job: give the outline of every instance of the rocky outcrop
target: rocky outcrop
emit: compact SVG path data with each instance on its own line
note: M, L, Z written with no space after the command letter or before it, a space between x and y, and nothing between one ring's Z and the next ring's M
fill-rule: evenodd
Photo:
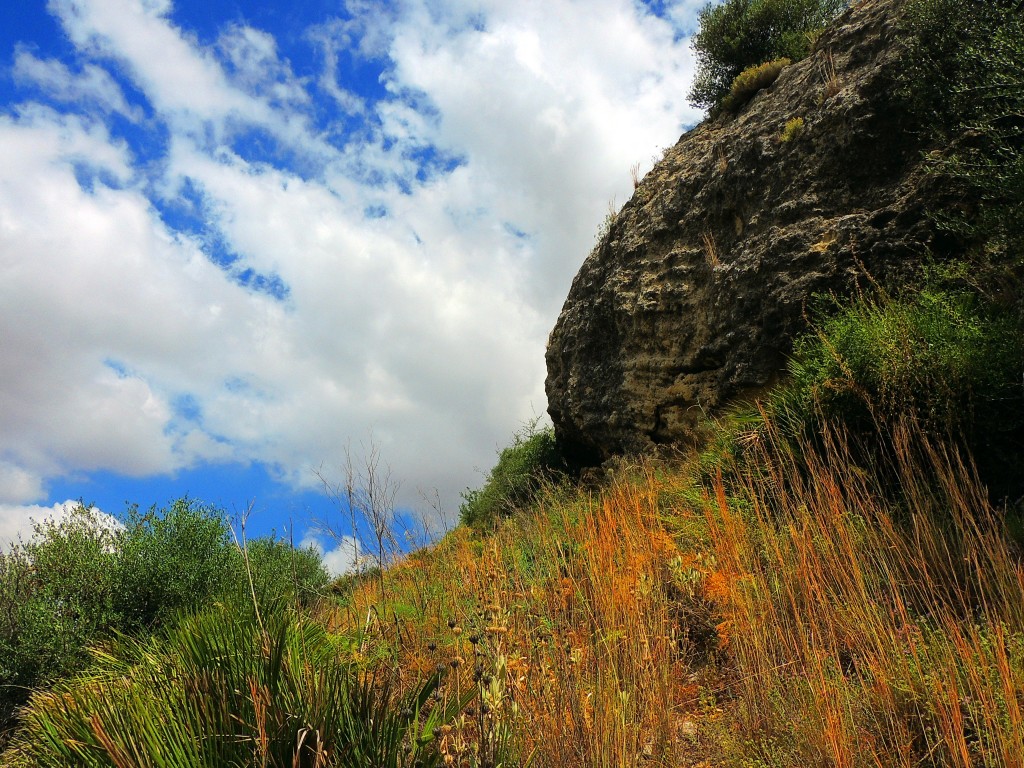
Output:
M643 180L580 269L548 343L546 385L550 414L561 441L594 459L689 440L700 417L737 398L753 395L780 376L795 333L805 326L805 304L814 293L848 293L867 275L879 281L911 272L933 234L923 204L935 192L921 166L922 144L894 92L900 54L897 16L903 0L861 0L821 35L812 56L785 69L771 87L759 93L740 113L708 120L684 135ZM802 130L784 140L786 123L801 118Z

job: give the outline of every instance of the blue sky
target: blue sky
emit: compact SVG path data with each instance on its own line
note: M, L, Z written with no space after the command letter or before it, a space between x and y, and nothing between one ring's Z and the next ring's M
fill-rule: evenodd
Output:
M317 473L337 483L344 459L377 448L399 484L397 505L438 523L437 503L454 520L462 487L478 485L498 450L523 423L545 412L543 348L571 282L609 208L631 194L630 166L644 170L700 116L685 101L694 66L688 40L700 2L426 0L260 3L238 0L52 0L4 5L0 19L0 546L69 500L83 498L111 514L188 495L235 512L252 507L249 533L291 530L295 540L317 541L316 524L332 513Z

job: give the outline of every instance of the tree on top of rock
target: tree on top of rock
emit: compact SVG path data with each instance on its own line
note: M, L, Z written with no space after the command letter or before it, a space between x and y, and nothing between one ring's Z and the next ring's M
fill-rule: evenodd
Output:
M733 82L744 70L781 58L797 61L807 56L818 33L848 5L847 0L726 0L719 4L709 4L699 13L700 28L692 43L697 55L698 70L688 99L694 106L713 110L729 92Z

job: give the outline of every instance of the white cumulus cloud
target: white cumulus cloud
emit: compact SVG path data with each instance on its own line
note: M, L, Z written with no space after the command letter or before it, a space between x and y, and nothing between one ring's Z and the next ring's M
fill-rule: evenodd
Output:
M58 523L69 516L72 510L79 506L79 502L70 500L52 505L53 506L0 504L0 554L20 542L26 543L34 539L34 526L49 521ZM99 522L113 530L122 525L115 518L93 507Z
M40 59L24 48L19 48L15 55L13 74L15 81L22 85L31 84L39 87L42 91L59 100L69 102L81 102L88 106L97 106L101 111L121 113L133 120L141 120L141 109L129 105L120 87L109 73L100 66L87 63L78 74L59 61Z
M372 558L369 558L356 539L350 536L341 536L331 539L326 543L318 537L309 534L299 545L304 548L312 548L321 556L324 566L332 577L344 575L370 566Z

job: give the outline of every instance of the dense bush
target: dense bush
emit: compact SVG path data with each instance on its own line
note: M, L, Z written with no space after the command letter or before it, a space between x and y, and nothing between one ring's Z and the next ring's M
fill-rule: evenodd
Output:
M112 605L114 546L116 533L97 512L81 505L68 517L58 522L48 521L37 526L35 540L0 557L0 731L16 705L26 699L28 687L68 674L84 665L88 659L87 645L102 631L117 623Z
M925 290L916 296L900 299L861 299L821 321L815 331L797 342L790 368L793 380L776 396L776 407L805 427L831 420L841 420L856 433L870 434L881 424L891 424L898 418L910 418L927 431L956 439L972 451L986 479L998 490L1010 491L1020 483L1016 465L1024 454L1024 330L1015 314L986 304L973 294Z
M326 589L330 578L317 551L309 547L297 549L285 542L269 537L264 537L249 541L246 548L252 575L252 589L259 605L272 609L275 604L282 602L287 604L304 606L312 604Z
M544 482L552 479L565 470L565 464L552 428L537 429L534 423L515 435L512 443L500 452L497 464L490 472L481 488L462 492L463 502L460 508L461 521L466 525L479 526L491 523L529 505Z
M117 535L113 574L114 589L112 597L117 619L123 629L151 628L187 608L204 605L225 591L232 578L237 578L238 565L227 522L220 510L183 498L165 510L152 509L142 514L135 506L129 510L124 529Z
M237 605L257 603L265 610L279 603L308 603L329 581L318 554L312 550L297 550L274 539L256 539L247 546L252 583L222 511L187 499L144 513L131 507L123 524L116 525L106 516L81 504L59 520L37 524L34 538L0 557L0 733L17 705L25 701L31 688L55 681L85 667L90 660L90 646L115 632L143 636L162 626L173 625L180 616L220 601Z
M809 53L816 35L847 6L846 0L726 0L722 3L705 5L699 16L700 28L692 43L697 56L698 71L688 99L695 107L715 110L728 94L736 78L747 69L776 59L787 58L797 62Z

